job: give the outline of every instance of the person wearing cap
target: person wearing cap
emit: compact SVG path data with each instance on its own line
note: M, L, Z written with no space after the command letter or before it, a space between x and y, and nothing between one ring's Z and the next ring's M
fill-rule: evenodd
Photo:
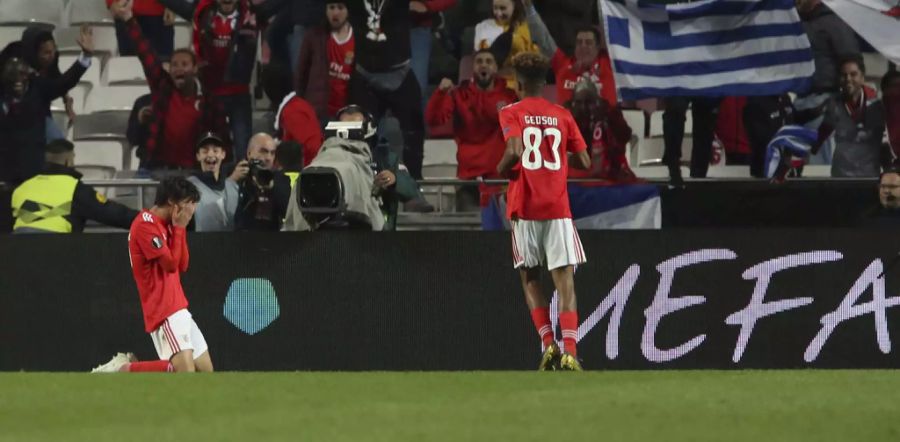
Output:
M65 139L59 139L50 142L45 148L45 164L41 173L25 181L15 189L12 199L13 214L15 218L14 233L70 233L83 231L87 220L93 220L109 226L128 229L138 212L121 204L108 200L105 195L81 181L82 175L73 168L75 155L73 144Z
M208 132L202 136L196 145L195 152L200 169L192 176L187 179L196 186L200 193L200 199L196 208L193 220L194 230L198 232L229 231L234 231L234 221L239 198L239 182L243 177L243 171L236 169L228 178L222 172L222 165L226 157L227 145L223 139L214 133Z

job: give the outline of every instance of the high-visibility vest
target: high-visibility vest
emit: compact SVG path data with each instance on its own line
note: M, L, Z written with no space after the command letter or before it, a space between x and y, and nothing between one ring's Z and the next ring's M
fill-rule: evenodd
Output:
M300 172L285 172L284 171L285 175L289 178L291 185L292 190L294 186L300 175Z
M12 198L13 215L16 219L14 230L25 228L41 230L56 233L72 233L72 225L67 217L71 214L73 199L78 179L68 175L37 175L23 183L15 189Z

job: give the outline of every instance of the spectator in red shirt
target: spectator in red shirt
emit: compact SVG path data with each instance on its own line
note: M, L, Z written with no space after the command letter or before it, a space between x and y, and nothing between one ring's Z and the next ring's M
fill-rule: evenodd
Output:
M168 59L174 51L174 28L171 22L172 14L157 0L133 0L132 10L142 32L147 38L153 48L161 58ZM123 23L117 22L115 26L120 56L134 56L138 55L136 46L132 42L129 36L127 28ZM107 7L111 6L114 0L106 0Z
M326 16L327 26L312 28L306 32L300 52L295 88L297 96L301 97L312 105L320 121L328 121L334 118L338 110L346 106L349 86L349 80L354 68L355 58L355 39L352 28L348 20L348 10L345 0L326 0Z
M595 84L600 96L604 98L609 104L616 105L618 101L610 58L606 50L601 48L602 40L598 29L590 25L584 25L578 28L575 34L575 44L574 55L568 55L559 48L549 32L545 24L529 0L527 4L527 18L534 41L551 61L551 68L554 74L557 92L557 103L562 104L566 103L572 99L575 86L581 79L587 79Z
M146 156L141 162L151 169L192 169L195 165L194 145L200 134L207 132L223 134L228 133L224 113L219 102L211 96L203 94L202 82L197 80L197 66L194 54L186 49L176 50L172 56L168 73L163 69L161 61L146 39L133 15L130 1L113 2L111 10L116 19L124 23L128 30L130 38L137 48L151 91L152 99L150 115L146 119L149 129L145 148Z
M450 79L444 78L426 106L426 120L429 125L440 125L452 120L454 124L455 140L458 146L457 156L458 166L457 176L461 179L488 178L498 178L496 167L503 155L505 145L498 121L498 113L500 108L517 101L516 93L508 88L504 79L496 77L498 66L493 54L490 50L485 49L474 53L474 79L463 81L456 89ZM464 186L457 190L457 210L462 211L473 208L479 199L483 204L487 194L501 190L481 185L482 199L474 186Z
M194 49L202 67L200 76L205 87L223 103L229 118L235 156L241 158L245 156L252 128L252 100L249 87L256 59L259 30L257 23L264 23L269 12L253 9L249 0L196 0L192 2L185 0L158 0L180 17L192 22L194 27L193 38Z
M590 178L608 180L614 182L633 182L637 178L628 165L626 157L626 147L632 136L632 130L628 125L620 109L600 97L595 84L588 80L581 80L575 87L573 97L566 105L571 112L583 137L588 144L591 158L591 168L587 170L569 166L569 178Z
M894 161L900 156L900 72L896 71L889 71L882 79L881 84L883 105L885 109L885 120L891 152Z

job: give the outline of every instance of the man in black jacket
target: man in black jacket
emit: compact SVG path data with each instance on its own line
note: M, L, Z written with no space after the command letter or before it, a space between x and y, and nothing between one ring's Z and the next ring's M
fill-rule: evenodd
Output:
M17 184L40 172L44 161L44 147L46 143L46 116L52 101L64 95L77 84L90 65L93 51L93 40L91 28L83 27L80 36L77 40L83 51L80 57L63 75L53 78L31 75L31 70L24 60L17 58L8 59L2 65L0 73L0 181Z
M65 139L51 141L46 147L46 163L42 172L21 184L13 193L12 203L14 215L16 219L14 233L62 233L83 232L86 220L93 220L110 226L128 229L138 212L121 204L107 200L106 196L81 181L82 175L73 168L75 155L73 144Z
M349 103L354 103L372 112L376 121L380 121L388 109L400 122L404 142L403 161L413 178L422 180L422 171L424 144L424 118L422 108L422 93L410 65L411 52L410 39L410 0L347 0L355 38L356 66L350 81Z

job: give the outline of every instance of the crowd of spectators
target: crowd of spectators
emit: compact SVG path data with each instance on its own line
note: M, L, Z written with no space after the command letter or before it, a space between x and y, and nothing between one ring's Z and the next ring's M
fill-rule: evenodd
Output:
M402 140L388 187L409 184L397 197L425 211L431 210L414 181L423 179L424 146L427 130L452 125L460 179L497 178L495 168L504 148L497 117L499 108L518 100L511 58L522 52L540 52L551 60L553 84L544 94L572 111L594 158L592 171L572 171L570 176L619 183L638 182L626 159L627 147L645 127L629 127L621 111L636 104L619 101L595 1L568 0L105 0L115 21L120 55L136 55L141 61L151 93L136 100L128 126L127 141L138 150L139 176L159 178L172 174L191 175L202 196L194 226L198 230L279 230L288 208L291 192L303 167L311 165L327 140L326 125L348 106L358 106L379 129L369 141L373 165L385 146L384 121L388 114L398 121ZM681 153L688 111L693 115L690 177L706 177L717 144L725 147L727 164L749 165L750 176L765 178L767 144L780 127L796 123L819 131L808 162L830 164L835 177L877 177L896 160L900 142L900 76L892 69L878 85L868 83L857 35L819 0L795 1L810 40L816 68L812 88L798 96L718 97L671 97L659 100L665 149L660 161L668 168L673 184L681 184ZM41 172L46 144L65 137L66 128L59 127L50 116L50 103L71 90L91 64L91 29L83 29L78 40L84 54L62 73L52 32L32 27L0 54L3 100L0 110L0 180L15 186ZM475 209L503 187L483 185L457 188L457 210ZM267 132L253 135L254 90L264 91L272 106ZM192 25L191 47L174 48L173 24L178 16ZM454 78L457 71L440 67L439 59L450 59L452 68L471 59L471 77ZM801 175L803 161L787 159L791 175ZM67 99L68 120L77 118Z

